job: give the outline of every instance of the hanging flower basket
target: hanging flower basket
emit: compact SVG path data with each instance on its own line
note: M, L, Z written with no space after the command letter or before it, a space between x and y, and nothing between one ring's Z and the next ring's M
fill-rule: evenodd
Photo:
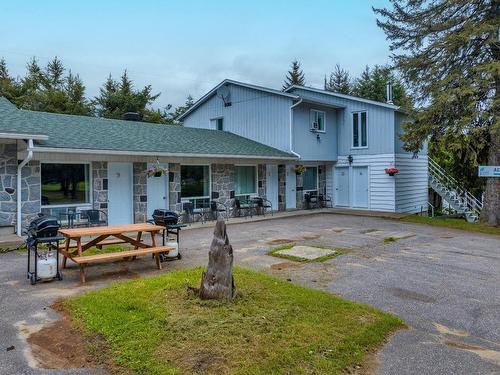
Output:
M295 173L298 175L300 175L304 173L306 169L303 165L296 165L294 169Z
M168 170L164 168L157 162L156 164L149 167L145 172L146 173L147 177L160 177L168 172Z
M399 170L399 169L395 167L391 167L389 168L385 168L385 174L386 172L389 176L393 176L400 171Z

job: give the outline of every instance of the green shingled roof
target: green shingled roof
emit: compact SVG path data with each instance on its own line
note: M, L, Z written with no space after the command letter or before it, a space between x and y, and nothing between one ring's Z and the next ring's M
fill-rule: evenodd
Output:
M294 155L228 132L205 129L190 128L176 125L166 125L91 117L19 110L4 98L0 97L0 133L37 134L49 136L48 140L36 143L38 147L117 151L170 153L175 154L191 154L221 156L268 158L283 158L296 159Z

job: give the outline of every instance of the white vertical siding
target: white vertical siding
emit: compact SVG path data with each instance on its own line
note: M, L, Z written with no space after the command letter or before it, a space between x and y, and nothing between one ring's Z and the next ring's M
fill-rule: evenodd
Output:
M290 129L290 108L293 103L291 98L240 86L229 84L232 105L227 108L219 97L214 96L201 105L184 119L184 126L200 128L212 128L211 119L223 116L224 130L285 151L290 149L289 133Z
M385 173L385 168L395 165L395 154L377 154L375 155L353 155L354 158L353 163L349 164L346 155L339 156L336 166L340 167L345 166L368 166L369 174L369 209L376 211L385 211L392 212L396 211L395 196L395 177L390 176Z
M415 159L410 154L396 154L396 167L400 170L396 175L396 211L404 213L418 213L427 210L428 194L428 157L424 154Z

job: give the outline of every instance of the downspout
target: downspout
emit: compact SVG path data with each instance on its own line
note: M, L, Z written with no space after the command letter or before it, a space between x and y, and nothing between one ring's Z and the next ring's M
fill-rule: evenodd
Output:
M290 130L289 134L290 148L290 152L295 155L300 159L301 159L301 155L293 151L293 134L292 136L293 130L293 109L302 103L303 99L301 98L299 98L298 102L294 104L290 107L290 123L289 130Z
M16 223L17 227L16 232L18 236L21 236L22 226L22 186L21 182L22 173L22 169L33 157L33 140L29 138L28 143L28 149L27 147L28 154L26 158L18 165L17 170L17 221Z

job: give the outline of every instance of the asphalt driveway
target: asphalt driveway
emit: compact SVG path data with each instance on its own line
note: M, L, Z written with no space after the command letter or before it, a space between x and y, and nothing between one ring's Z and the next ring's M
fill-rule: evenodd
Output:
M317 214L230 225L228 231L238 264L262 270L307 286L320 289L394 313L404 319L410 328L396 333L378 354L379 374L500 374L500 238L448 229L415 224L409 224L378 218L328 214ZM79 285L76 267L65 271L63 281L30 286L25 277L25 256L17 252L0 255L0 374L57 373L95 373L95 371L70 369L52 370L37 369L39 365L26 344L26 336L59 317L48 307L58 298L107 285L110 281L158 274L150 259L109 264L88 268L88 283L84 286ZM323 263L295 264L285 260L266 256L269 248L290 240L305 244L321 244L349 250L345 254ZM167 263L162 272L206 263L208 250L212 235L212 228L200 228L184 231L182 238L183 260ZM401 238L393 242L384 243L386 237Z

